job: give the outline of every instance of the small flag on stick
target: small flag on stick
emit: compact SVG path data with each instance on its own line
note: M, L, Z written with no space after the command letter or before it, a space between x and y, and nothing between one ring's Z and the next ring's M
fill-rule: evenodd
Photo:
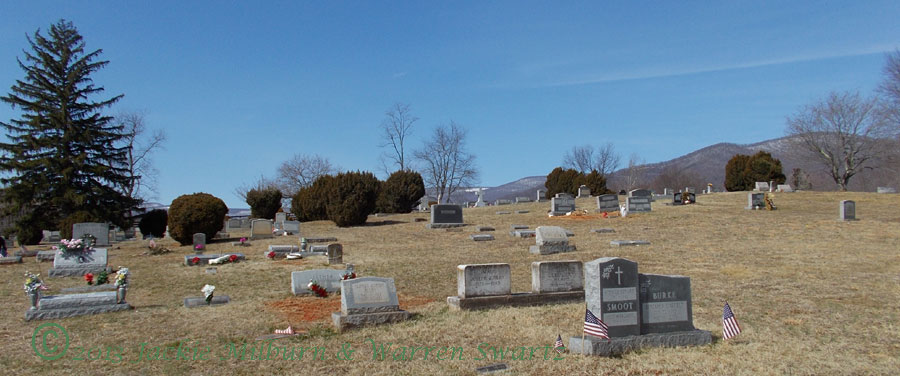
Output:
M562 340L560 335L558 334L554 347L557 352L561 354L565 351L565 347Z
M592 335L609 340L608 331L608 327L603 321L598 318L588 309L586 309L585 319L584 324L584 333Z
M281 334L294 335L295 333L291 326L290 325L285 329L275 329L274 333L277 334Z
M741 332L741 329L730 306L726 301L724 306L723 313L723 335L725 340L729 339L735 336Z

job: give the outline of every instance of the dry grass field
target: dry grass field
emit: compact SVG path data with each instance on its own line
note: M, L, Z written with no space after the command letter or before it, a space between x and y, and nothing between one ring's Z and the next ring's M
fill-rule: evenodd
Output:
M143 255L147 242L138 240L119 243L110 248L110 267L127 266L132 273L128 299L135 310L55 320L23 321L29 303L22 289L24 271L40 272L55 294L60 288L84 285L82 278L47 278L51 264L28 259L24 264L0 266L0 293L5 304L0 321L0 366L3 374L291 374L348 375L377 374L474 374L477 367L500 362L509 364L508 374L817 374L897 374L900 370L900 196L869 193L777 193L777 211L746 211L747 193L698 194L698 204L678 208L654 202L652 212L621 218L547 218L548 202L465 210L463 231L430 230L412 219L428 217L426 213L371 217L366 227L338 228L326 221L301 224L304 236L335 236L344 246L344 261L355 264L358 275L394 278L402 307L414 313L412 321L337 333L324 313L338 309L340 297L294 297L290 292L290 271L328 267L324 257L293 261L271 261L261 256L268 245L296 243L295 237L253 242L253 247L237 248L224 241L210 244L207 253L244 252L248 261L218 266L217 274L207 274L204 267L182 267L182 256L193 252L189 246L179 247L170 238L162 241L175 252L159 256ZM714 333L712 345L692 348L659 348L630 353L618 358L589 357L568 353L555 360L552 349L545 360L543 346L551 346L559 333L565 341L581 334L584 311L581 303L473 311L449 311L445 298L456 293L456 265L471 263L510 263L513 292L531 291L531 262L545 260L590 260L611 255L638 261L640 272L684 275L692 278L694 325ZM558 225L573 231L577 252L540 256L527 252L534 239L517 239L508 235L510 223L531 226ZM54 321L67 330L70 346L62 359L45 360L35 354L32 337L37 326ZM373 344L399 348L432 347L462 348L462 355L452 359L423 358L421 349L413 359L373 359ZM228 346L264 347L271 343L273 349L294 348L295 359L234 359ZM230 295L231 304L191 309L182 307L183 297L200 296L203 284L215 284L217 295ZM744 330L737 338L722 342L721 319L723 301L728 300ZM177 358L174 350L166 358L140 357L140 349L179 347L185 350L210 348L204 359ZM540 347L532 359L496 359L478 349ZM309 334L268 342L254 340L290 323ZM838 202L844 199L856 200L858 222L838 222ZM469 238L478 224L496 227L494 242L473 242ZM608 244L613 239L649 240L650 246L616 248ZM498 210L531 210L528 214L495 215ZM590 233L591 228L614 227L615 234ZM578 207L594 209L593 200L578 199ZM47 337L49 345L64 346L63 339ZM348 360L342 348L354 349Z

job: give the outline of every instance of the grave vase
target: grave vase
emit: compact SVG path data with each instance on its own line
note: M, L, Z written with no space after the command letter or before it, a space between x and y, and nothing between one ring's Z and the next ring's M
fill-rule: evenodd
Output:
M125 299L127 291L127 289L125 286L121 286L117 288L116 299L117 304L122 304L126 303Z
M40 290L34 292L29 294L29 296L31 300L31 305L30 309L34 310L38 309L38 305L41 297L41 293Z

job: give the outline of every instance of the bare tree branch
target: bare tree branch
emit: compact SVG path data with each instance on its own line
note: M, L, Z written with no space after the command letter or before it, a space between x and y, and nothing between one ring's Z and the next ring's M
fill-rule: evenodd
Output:
M319 176L334 174L339 169L332 165L328 159L317 155L295 154L292 159L286 161L281 164L278 170L278 177L271 184L277 187L285 197L292 197L299 189L310 186Z
M597 147L589 145L575 146L563 156L563 167L574 169L585 174L595 170L605 177L608 176L617 169L620 163L620 156L616 153L615 148L613 143L609 142L601 146Z
M412 128L418 118L412 115L409 104L396 103L385 113L386 117L382 122L380 126L382 130L382 143L378 146L390 149L381 155L383 166L387 175L391 173L389 165L395 165L399 167L399 170L408 170L409 166L406 159L405 148L405 141L412 132Z
M421 172L426 184L435 190L439 202L450 202L450 196L461 187L468 187L477 183L478 173L475 163L475 156L468 153L465 149L465 143L466 131L451 121L449 126L443 125L436 128L430 140L426 141L422 149L415 151L414 156L423 163Z
M119 114L117 118L123 125L126 136L123 141L126 147L127 154L124 168L130 178L128 183L121 187L122 192L132 198L145 198L146 192L157 193L157 179L159 172L153 165L152 154L157 150L162 149L167 137L164 131L160 129L153 130L150 136L146 134L145 114L141 112L124 112Z

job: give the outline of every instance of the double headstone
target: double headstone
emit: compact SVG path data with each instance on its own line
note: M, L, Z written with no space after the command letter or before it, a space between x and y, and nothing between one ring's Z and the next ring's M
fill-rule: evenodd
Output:
M652 208L652 193L650 190L642 189L637 189L629 192L628 197L626 197L626 205L628 212L650 212Z
M104 291L85 293L60 295L40 297L38 301L37 306L26 311L25 316L25 320L44 319L54 319L85 315L89 315L108 312L129 310L133 307L123 301L119 302L116 291Z
M324 288L327 292L332 293L340 290L340 284L347 271L331 269L315 269L311 270L296 271L291 273L291 291L295 295L313 294L308 286L311 281L315 281L320 287Z
M546 201L546 190L542 189L538 189L536 192L536 201L541 202Z
M447 228L464 226L462 208L460 205L448 204L436 204L431 206L431 222L425 226L428 228Z
M85 223L79 223L73 224L72 233L73 239L81 239L86 233L95 237L95 245L100 246L106 246L110 245L109 230L109 225L105 223L94 223L89 222Z
M578 261L544 261L532 263L532 293L511 293L510 274L510 266L506 263L458 265L458 280L457 296L448 297L447 302L452 309L484 309L507 306L521 306L557 303L583 299L583 280L582 263Z
M609 356L646 347L663 346L667 347L710 344L711 332L694 329L692 318L692 305L690 281L689 277L651 274L639 274L637 263L623 258L610 257L598 259L585 263L585 297L587 309L607 325L609 340L589 335L582 340L582 336L571 337L568 349L577 353Z
M855 201L849 200L844 200L840 202L839 213L839 219L843 221L851 221L856 220L855 209Z
M299 235L300 233L300 222L298 221L283 221L282 224L282 230L286 232L289 235Z
M765 182L755 182L754 191L760 191L765 192L769 191L770 188L769 183Z
M571 196L567 195L559 195L558 193L557 197L553 197L551 200L551 216L557 216L564 215L575 210L575 200Z
M352 328L371 325L377 325L404 321L410 318L410 313L399 308L399 302L393 278L365 277L340 281L341 301L341 311L332 313L332 320L337 330L341 331Z
M604 194L596 197L597 208L597 212L615 212L619 210L619 206L618 195L614 194Z
M53 277L62 276L81 276L90 273L96 274L103 271L108 271L107 258L108 256L107 249L101 248L93 248L93 249L77 252L56 252L54 256L53 266L49 271L49 276Z
M533 200L527 197L516 197L515 200L516 203L523 203L532 202Z

